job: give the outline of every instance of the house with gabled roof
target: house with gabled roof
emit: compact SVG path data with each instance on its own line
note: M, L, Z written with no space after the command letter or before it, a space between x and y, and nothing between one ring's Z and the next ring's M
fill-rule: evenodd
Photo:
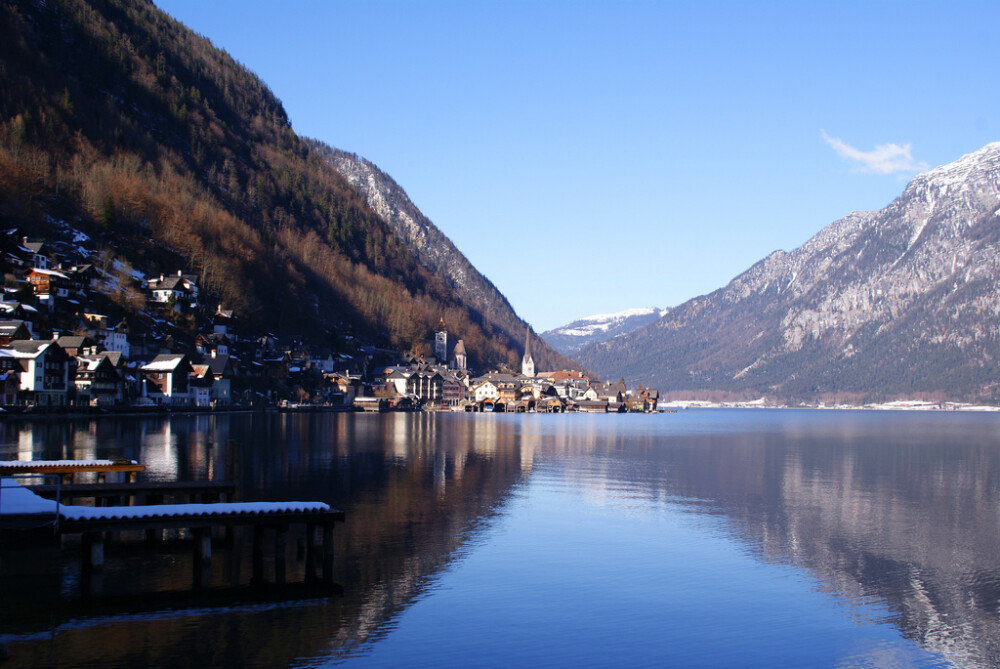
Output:
M64 335L57 338L56 342L65 352L71 356L94 355L98 352L98 343L92 338L85 335Z
M15 406L17 403L17 396L20 389L20 384L19 373L15 371L4 371L0 370L0 405L5 406Z
M8 321L0 321L0 346L7 346L11 341L20 340L28 340L32 339L30 329L24 321L18 320L10 320Z
M96 354L77 356L77 366L75 378L75 386L80 397L85 399L90 406L113 406L121 403L124 398L124 379L117 362L121 358L120 353L101 352Z
M213 333L206 333L198 334L195 340L195 347L198 352L206 356L214 356L223 355L228 356L230 352L231 341L227 335L223 333L211 332Z
M17 320L24 321L33 339L36 331L36 324L39 312L34 306L15 301L2 301L0 304L0 318L10 321Z
M227 310L223 309L221 304L217 306L217 310L213 320L213 332L220 334L232 334L236 324L236 319L233 310Z
M9 359L3 366L12 369L16 369L8 363L13 360L18 363L21 396L26 403L37 406L66 406L69 402L71 388L76 393L71 381L75 376L75 362L53 340L17 340L10 343L6 348L0 349L0 355Z
M192 364L192 370L189 376L189 384L190 404L196 407L205 408L210 407L212 403L211 400L212 389L214 385L214 378L208 364Z
M628 391L624 383L619 382L617 383L605 383L601 384L595 388L597 395L597 399L601 399L609 403L619 403L624 402L627 398Z
M164 304L173 304L174 310L179 312L189 308L193 308L197 306L199 291L194 277L190 275L184 275L179 269L176 275L161 275L157 278L147 279L146 285L152 296L152 301Z
M499 398L499 390L497 384L493 381L489 379L485 379L478 382L473 382L471 393L474 402L478 404L486 400L495 400Z
M169 405L190 405L191 397L189 389L189 377L192 371L191 365L186 355L180 354L162 354L157 356L150 362L140 368L140 372L142 380L142 394L156 404Z
M40 304L46 304L50 311L54 310L56 298L67 299L70 295L70 288L71 282L68 276L56 270L33 268L26 272L26 280L30 285Z
M38 269L47 269L49 264L46 245L44 241L30 241L25 236L20 246L20 252L26 256L26 262L32 267Z
M440 402L442 394L442 387L443 378L440 373L429 368L425 368L412 373L407 380L407 393L416 397L425 402L432 403L436 403Z
M462 402L465 397L465 385L456 375L449 373L442 374L441 391L441 404L452 407L457 406Z
M228 355L220 355L216 354L202 357L201 363L207 367L212 380L210 397L211 405L219 407L232 405L231 387L232 380L235 376L235 370L232 357Z

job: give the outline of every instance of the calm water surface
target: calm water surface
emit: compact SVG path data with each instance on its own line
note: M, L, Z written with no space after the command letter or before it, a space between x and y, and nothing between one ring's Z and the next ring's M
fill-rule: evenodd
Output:
M155 553L135 544L108 548L108 602L82 602L74 546L55 559L49 551L5 551L0 572L0 642L11 656L7 666L684 666L819 667L1000 666L1000 416L990 414L691 410L668 415L248 415L0 424L0 459L128 456L148 464L150 480L236 479L242 500L323 500L347 512L347 524L337 526L336 578L344 593L264 601L203 597L161 605L119 594L182 591L190 586L190 553L181 541ZM245 584L249 577L247 552L220 546L213 557L212 588ZM292 540L289 549L290 580L303 574Z

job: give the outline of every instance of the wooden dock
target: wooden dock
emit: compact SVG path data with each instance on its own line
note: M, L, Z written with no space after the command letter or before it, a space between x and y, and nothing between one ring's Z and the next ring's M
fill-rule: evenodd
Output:
M103 460L45 460L23 461L0 461L0 475L24 474L29 473L56 475L61 476L64 483L72 483L74 475L79 473L96 472L98 482L104 482L108 472L122 472L126 482L134 482L137 474L146 470L146 466L131 460L101 459Z
M344 513L321 502L206 502L222 494L231 499L235 486L231 482L151 484L67 484L36 486L31 488L64 498L92 498L96 506L65 505L58 500L47 499L9 477L0 477L0 528L34 528L50 526L58 536L81 535L81 587L89 594L98 594L101 590L107 544L122 533L137 532L153 541L166 530L187 531L193 539L193 588L205 588L210 581L213 532L220 527L230 538L234 527L249 527L253 531L252 554L252 584L266 584L265 563L273 563L274 583L285 584L287 542L290 527L297 524L305 527L305 581L332 583L334 558L333 535L335 523L344 521ZM98 502L127 499L133 502L140 499L160 501L169 494L201 499L200 503L154 504L135 504L128 506L98 506Z
M335 523L344 521L344 513L320 503L296 503L260 502L137 506L131 507L100 507L109 513L82 516L66 513L60 518L58 529L59 534L80 534L82 538L81 568L86 578L103 573L107 537L119 532L140 531L149 536L150 531L175 530L189 530L193 539L194 562L193 584L196 589L207 585L212 555L212 535L215 528L251 527L253 531L252 582L258 584L266 583L265 562L274 561L274 583L285 583L287 538L291 524L303 524L306 528L306 581L318 580L321 565L323 582L332 582L334 558L333 535Z
M135 483L58 484L41 484L24 486L46 499L54 499L58 493L60 503L67 504L75 500L92 500L93 506L143 505L162 504L168 499L178 503L205 503L233 501L236 485L231 481L196 481L190 482L177 481L173 482Z

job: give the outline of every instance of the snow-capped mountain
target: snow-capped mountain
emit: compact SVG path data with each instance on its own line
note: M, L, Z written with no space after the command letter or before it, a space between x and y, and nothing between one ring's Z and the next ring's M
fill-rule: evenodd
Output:
M599 314L586 317L552 330L542 333L541 337L559 352L571 356L585 346L592 343L605 341L630 332L662 317L669 309L650 308L634 308L611 314Z
M801 247L790 252L776 251L717 291L685 302L661 319L630 334L585 348L577 357L599 374L624 377L666 390L713 390L792 397L881 397L924 396L1000 401L1000 143L991 144L954 162L915 177L896 200L878 212L855 212L827 226Z

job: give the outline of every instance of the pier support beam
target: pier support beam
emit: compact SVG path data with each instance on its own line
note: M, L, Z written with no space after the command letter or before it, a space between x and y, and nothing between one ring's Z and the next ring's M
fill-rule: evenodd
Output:
M322 543L323 557L323 580L328 583L333 583L333 577L334 552L333 537L334 523L323 523L323 539Z
M195 588L199 589L208 586L211 578L211 559L212 551L211 540L212 536L211 527L193 528L194 539L193 562L193 583Z
M252 562L252 571L251 582L256 585L265 583L264 570L264 539L263 535L266 530L265 526L260 525L253 527Z
M316 523L307 524L306 537L306 570L305 577L307 581L312 581L316 580L320 556L322 552L322 536L319 532L320 528Z
M288 528L287 525L274 527L275 537L275 552L274 556L275 562L275 583L282 584L286 583L286 561Z
M105 559L105 541L103 532L88 532L83 534L82 539L82 568L85 573L103 572Z

